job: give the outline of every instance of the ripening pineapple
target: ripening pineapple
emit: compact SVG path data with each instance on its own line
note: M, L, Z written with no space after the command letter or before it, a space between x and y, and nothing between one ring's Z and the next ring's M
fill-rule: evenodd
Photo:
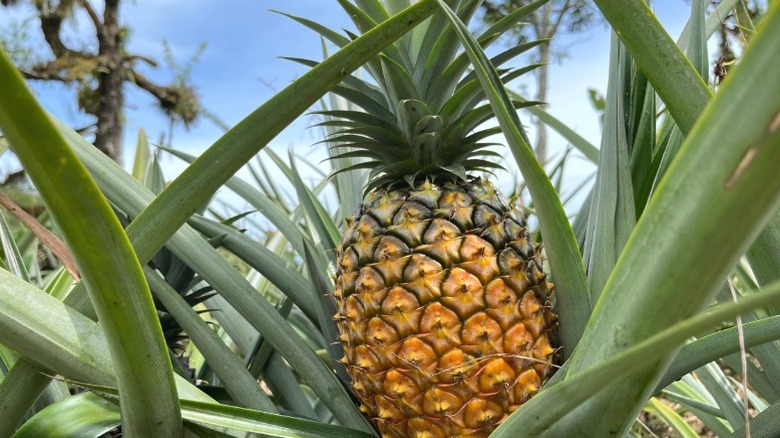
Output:
M333 160L363 160L342 170L370 169L366 197L350 220L339 248L335 296L338 302L337 322L345 353L344 361L363 410L386 437L420 437L486 436L507 416L535 394L553 369L555 315L551 309L552 285L547 281L537 249L532 244L522 212L506 201L490 182L473 174L500 168L484 140L501 130L479 127L493 115L444 15L437 15L391 46L365 67L372 81L349 76L333 91L361 109L352 111L324 111L329 126L336 129L327 140L335 152ZM385 18L387 10L367 9L359 15L350 9L359 28L364 31ZM464 21L475 13L479 1L451 1ZM534 46L534 42L499 54L493 61L499 64ZM495 40L509 26L493 27L479 39L484 45ZM529 69L501 71L506 81ZM347 42L324 33L338 44Z

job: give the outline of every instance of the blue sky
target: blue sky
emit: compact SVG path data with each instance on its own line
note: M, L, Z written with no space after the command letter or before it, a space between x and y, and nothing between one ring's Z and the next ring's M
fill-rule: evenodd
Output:
M186 62L204 41L209 45L192 71L192 78L203 105L230 126L236 123L278 91L305 72L305 68L278 57L293 56L322 59L319 36L286 18L268 10L274 9L309 18L336 29L353 27L335 0L247 0L217 1L145 0L123 3L122 22L131 29L130 51L163 61L163 41L167 41L180 62ZM588 32L561 36L555 46L568 51L567 57L551 66L551 84L547 110L599 146L599 123L587 97L588 87L605 92L609 49L609 34L605 25L594 24ZM168 129L168 123L149 96L133 87L128 87L125 135L125 164L130 164L138 128L144 128L153 143ZM59 85L35 85L36 93L48 109L72 125L84 125L87 119L77 113L70 94ZM174 128L173 145L194 154L201 152L221 135L222 130L206 119L189 130L180 127ZM292 146L297 152L308 154L310 145L320 139L319 131L306 128L314 122L311 117L302 117L271 142L271 147L281 152ZM660 20L676 39L687 18L690 6L682 0L664 0L654 2ZM90 32L88 20L78 16L70 25L71 42L88 45L89 38L79 36L79 32ZM0 28L9 29L9 24L31 14L30 8L19 7L0 13ZM141 70L149 77L164 83L173 79L170 70L141 66ZM572 181L577 181L594 170L583 162L572 167ZM173 177L183 166L170 157L164 161L167 177ZM552 152L559 151L566 144L554 134L551 139ZM37 35L37 23L32 22L31 35ZM530 85L527 81L511 85L516 88ZM314 156L324 156L324 152L314 150ZM521 118L526 124L530 118L522 113Z

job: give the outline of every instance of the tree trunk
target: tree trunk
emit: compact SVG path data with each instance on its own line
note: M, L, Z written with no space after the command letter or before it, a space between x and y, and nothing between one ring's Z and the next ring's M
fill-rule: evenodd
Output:
M54 55L54 59L34 63L28 68L20 69L25 78L33 80L54 81L78 86L78 105L84 112L96 118L94 146L114 160L121 163L122 157L123 128L124 82L129 82L152 95L172 121L182 121L186 127L201 116L201 108L195 92L190 85L185 84L189 76L171 86L156 85L134 69L130 60L138 59L155 66L155 61L140 55L131 55L126 52L126 31L121 26L119 17L121 0L104 0L105 7L102 13L88 0L47 0L31 2L38 12L44 39ZM66 45L62 38L62 23L83 9L96 30L97 53L89 50L76 50ZM0 5L7 5L15 2L0 0Z
M102 29L98 29L99 53L104 70L98 73L98 82L97 93L98 97L97 124L96 134L94 143L96 147L117 162L121 163L123 125L122 116L122 110L124 102L124 93L123 86L125 74L123 62L123 43L120 35L119 16L119 0L106 0Z
M548 67L550 60L550 45L548 41L538 46L539 56L539 61L542 65L538 68L537 92L535 100L543 103L547 101L548 81ZM536 133L536 152L537 158L541 165L545 165L547 158L547 144L548 140L546 126L538 117L535 121Z

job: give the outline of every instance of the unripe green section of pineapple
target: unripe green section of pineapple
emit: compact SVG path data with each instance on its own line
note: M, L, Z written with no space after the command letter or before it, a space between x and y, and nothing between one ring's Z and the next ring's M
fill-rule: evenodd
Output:
M479 179L446 183L440 187L426 180L412 188L379 189L369 194L354 218L350 221L339 250L336 292L339 311L337 319L344 347L346 365L363 410L375 423L384 437L417 437L486 436L507 416L535 394L553 369L555 315L551 312L551 284L547 282L539 255L534 250L522 215L506 203L489 182Z

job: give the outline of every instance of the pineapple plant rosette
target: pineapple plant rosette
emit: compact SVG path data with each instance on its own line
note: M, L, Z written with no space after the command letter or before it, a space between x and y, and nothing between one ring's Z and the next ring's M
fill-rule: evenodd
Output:
M484 126L494 115L449 22L441 13L385 49L365 67L373 81L349 76L333 91L360 109L323 111L332 134L324 141L330 145L333 160L357 160L335 172L369 169L365 198L348 224L337 253L336 297L338 301L337 321L352 387L361 401L361 410L377 425L383 436L487 436L504 418L533 396L553 370L555 316L551 308L552 286L542 268L541 256L531 240L523 214L503 197L490 181L474 175L502 168L496 161L502 158L487 140L501 129ZM487 30L479 40L489 45L531 8ZM532 43L512 48L496 56L494 63L503 64L537 43ZM458 13L465 22L475 14L478 2L465 2ZM355 9L357 28L370 29L371 16ZM533 67L502 70L502 78L507 82Z
M778 340L780 189L776 163L780 161L780 77L773 75L780 50L780 5L773 1L755 28L737 0L724 0L708 15L703 0L692 2L689 26L676 45L644 2L594 1L614 31L602 142L598 149L537 107L529 108L599 166L590 197L571 225L547 174L535 161L503 83L527 70L500 70L506 61L529 46L512 48L489 59L480 51L530 9L518 11L475 38L460 22L470 19L480 1L340 0L362 35L342 35L300 18L340 48L283 90L226 133L158 194L126 172L73 131L42 111L12 63L0 51L0 128L46 199L85 279L74 288L63 274L44 286L25 273L25 246L1 223L4 268L0 274L0 436L95 436L121 425L124 436L258 435L364 438L374 435L371 420L385 436L644 436L647 418L684 436L699 436L686 421L692 413L717 436L778 436ZM356 195L355 173L341 172L335 184L343 211L356 211L339 251L337 222L316 199L326 182L309 189L294 166L276 160L296 187L301 206L289 206L271 190L251 191L234 174L288 125L330 90L356 106L325 113L337 169L371 169L365 198ZM478 175L498 168L486 142L498 129L481 125L495 115L531 194L554 280L558 332L550 309L551 291L521 217ZM212 287L221 301L221 334L199 316L153 258L163 246ZM225 184L267 217L277 232L261 243L228 225L244 212L222 223L195 214ZM747 48L722 84L708 89L706 39L734 7ZM209 388L174 375L149 289L184 330L202 357L196 371L210 382ZM347 371L338 366L340 324L347 365L366 416L346 391ZM212 246L217 242L254 269L247 275ZM339 269L335 301L327 300L329 260ZM556 349L565 362L551 379L550 352ZM116 220L116 211L133 220L126 230ZM363 66L371 78L363 80L350 73Z

